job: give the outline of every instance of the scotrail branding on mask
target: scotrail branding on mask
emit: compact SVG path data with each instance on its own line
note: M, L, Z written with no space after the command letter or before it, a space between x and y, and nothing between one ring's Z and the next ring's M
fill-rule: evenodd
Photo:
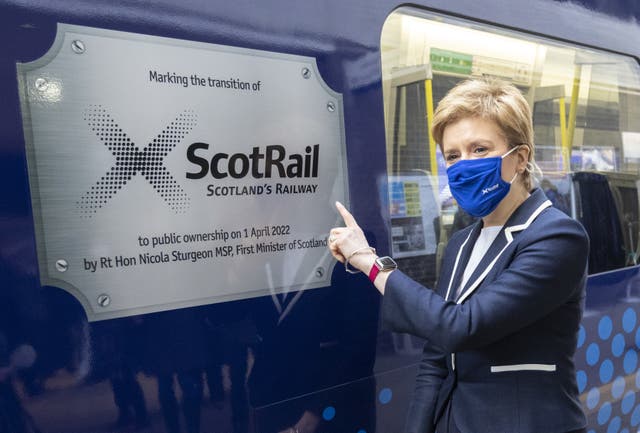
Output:
M495 190L501 186L498 184L496 184L488 188L483 189L482 192L483 195L491 192Z
M503 180L501 174L501 165L502 159L518 148L515 147L500 157L492 157L458 161L447 169L450 191L462 209L474 217L483 217L491 213L499 204L508 193L511 184Z

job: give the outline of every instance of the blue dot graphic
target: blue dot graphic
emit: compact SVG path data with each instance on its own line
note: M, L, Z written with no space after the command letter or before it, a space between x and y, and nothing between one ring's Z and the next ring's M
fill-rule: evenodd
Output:
M586 373L582 370L581 370L576 373L576 378L579 392L582 393L586 387L587 381L587 377Z
M613 376L614 369L613 364L608 358L601 363L599 374L600 372L600 379L603 384L606 383L610 382Z
M626 374L632 374L636 369L638 362L638 357L636 351L632 349L632 350L627 351L626 355L625 353L623 364L624 368Z
M615 335L612 341L611 347L612 353L615 357L620 357L622 354L624 350L625 346L625 342L624 337L621 333Z
M603 404L598 412L597 418L599 425L604 425L609 419L611 415L612 409L612 405L608 402L607 402Z
M635 394L633 391L629 391L624 397L621 404L621 410L623 414L627 415L632 410L635 403Z
M587 396L586 403L588 408L590 409L594 409L597 405L599 403L600 395L599 389L594 387L589 392Z
M612 420L609 425L607 431L607 433L618 433L621 426L621 419L617 416L612 419Z
M612 395L615 399L619 399L622 395L624 393L625 387L625 379L620 376L618 376L614 381L611 389Z
M586 353L586 360L588 365L593 366L598 362L600 355L600 351L599 347L597 343L591 343L588 347Z
M581 348L583 345L586 339L586 332L583 326L581 324L580 326L578 336L577 348Z
M609 316L605 316L601 318L601 319L598 326L598 333L601 339L604 340L608 339L610 337L613 327L613 323L610 317Z
M631 425L634 427L638 426L639 423L640 425L640 405L638 406L636 406L631 416Z
M637 317L635 312L632 308L628 308L623 315L622 322L624 331L628 333L632 332L636 325Z
M336 411L334 407L330 406L327 406L323 411L322 416L323 414L323 419L327 421L331 421L335 416L336 415Z
M392 398L392 393L391 389L387 388L385 388L380 391L378 398L380 403L382 404L386 404L390 402Z
M629 433L629 430L625 428L624 429L619 432L621 433Z

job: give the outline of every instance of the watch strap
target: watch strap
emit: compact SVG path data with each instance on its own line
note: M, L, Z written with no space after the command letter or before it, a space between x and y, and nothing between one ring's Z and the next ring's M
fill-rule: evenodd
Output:
M368 275L368 276L371 282L374 282L377 276L380 271L380 269L375 261Z

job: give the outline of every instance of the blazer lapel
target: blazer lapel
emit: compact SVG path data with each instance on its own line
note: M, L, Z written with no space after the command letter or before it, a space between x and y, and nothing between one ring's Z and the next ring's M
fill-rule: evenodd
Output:
M525 230L535 219L542 211L551 205L551 203L540 189L537 189L532 192L530 197L513 213L488 250L485 254L460 293L460 296L456 299L456 303L461 303L471 295L479 286L495 265L502 254L513 241L515 233ZM458 265L463 271L468 261L469 253L466 253L467 260ZM473 244L468 244L466 248L470 253Z
M474 225L468 235L458 249L458 253L457 253L446 294L445 296L445 300L454 300L458 288L461 283L462 278L466 264L468 261L473 247L480 233L482 225L482 221L478 221Z
M464 287L460 292L460 294L456 300L457 304L461 302L459 299L468 297L467 292L472 292L482 281L484 277L493 267L497 261L496 259L500 256L502 252L509 243L505 235L505 226L500 231L495 239L474 270L469 278L466 282Z

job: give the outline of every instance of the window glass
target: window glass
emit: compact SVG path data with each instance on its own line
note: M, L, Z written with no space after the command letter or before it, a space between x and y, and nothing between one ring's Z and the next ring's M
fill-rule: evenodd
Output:
M591 237L589 270L591 274L638 264L640 231L638 211L638 185L640 165L640 76L637 62L630 57L578 46L474 22L403 8L393 13L384 25L381 44L388 178L385 183L389 195L392 251L408 274L424 284L432 285L437 278L440 255L452 233L475 221L459 208L448 191L446 173L438 145L429 134L432 112L446 92L462 80L475 77L490 76L511 82L521 90L532 107L535 136L535 158L542 171L537 182L556 207L582 222Z

